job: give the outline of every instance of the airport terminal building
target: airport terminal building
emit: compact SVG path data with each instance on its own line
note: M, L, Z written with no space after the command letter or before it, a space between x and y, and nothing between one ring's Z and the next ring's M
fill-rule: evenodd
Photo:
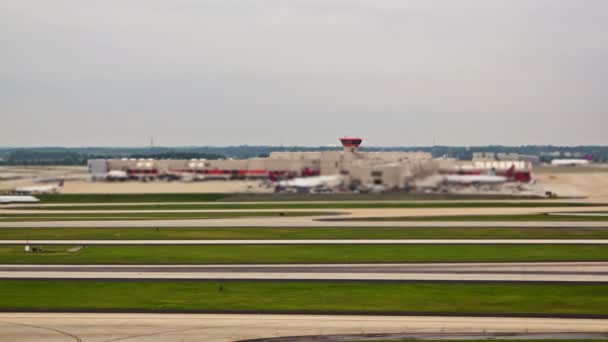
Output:
M343 175L345 187L352 188L359 185L372 186L381 186L388 189L397 188L404 188L416 177L436 171L437 165L430 153L418 152L363 152L358 150L363 139L357 138L340 138L343 147L343 151L295 152L273 152L266 158L232 159L209 160L201 159L182 160L172 159L161 160L147 159L95 159L88 162L89 170L95 180L112 179L111 175L123 175L130 179L150 180L159 179L201 180L216 179L266 179L272 181L305 177L332 175Z

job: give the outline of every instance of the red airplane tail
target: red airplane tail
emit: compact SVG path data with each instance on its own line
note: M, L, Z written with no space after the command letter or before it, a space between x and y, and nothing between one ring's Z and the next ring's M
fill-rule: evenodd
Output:
M514 178L515 174L515 165L513 165L506 171L505 176L507 179L511 179Z

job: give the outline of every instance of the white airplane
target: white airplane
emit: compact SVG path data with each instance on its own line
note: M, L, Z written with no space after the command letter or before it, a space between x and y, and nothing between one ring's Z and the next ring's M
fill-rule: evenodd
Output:
M304 177L296 178L288 180L282 180L277 182L278 187L281 188L310 189L317 188L330 188L330 189L338 187L343 183L343 179L341 175L331 175L329 176L324 176Z
M444 181L449 184L459 184L463 185L480 184L499 184L504 183L510 180L513 180L515 172L515 166L511 166L507 171L499 175L495 174L495 172L491 173L479 174L449 174L444 177Z
M446 175L444 180L448 183L455 184L497 184L507 182L508 178L504 176L492 175Z
M53 193L57 193L62 187L63 189L64 182L60 180L59 184L34 186L22 187L15 189L15 193L22 195L42 194Z
M0 196L0 204L21 203L33 203L40 202L38 201L40 200L33 196Z
M105 176L106 179L109 180L113 181L116 180L125 180L129 178L127 172L120 170L110 170Z
M586 159L554 159L551 161L551 165L564 166L586 165L590 164L590 161Z

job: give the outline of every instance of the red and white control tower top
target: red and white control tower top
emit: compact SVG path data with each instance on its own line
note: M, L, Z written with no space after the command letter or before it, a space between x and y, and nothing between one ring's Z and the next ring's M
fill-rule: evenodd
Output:
M346 152L355 152L358 148L362 142L362 138L350 137L342 137L344 138L340 138L340 140L344 148L345 153Z

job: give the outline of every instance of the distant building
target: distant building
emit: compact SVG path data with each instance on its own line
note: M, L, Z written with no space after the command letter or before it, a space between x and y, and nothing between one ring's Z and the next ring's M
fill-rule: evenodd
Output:
M124 172L128 178L146 180L165 178L188 180L223 179L263 179L276 180L324 175L343 175L347 187L359 185L377 185L389 188L405 188L414 177L436 170L437 166L430 153L422 152L362 152L358 150L363 139L357 138L342 138L343 151L290 152L273 152L265 158L206 160L202 159L180 160L126 159L96 159L88 161L89 171L94 179L107 179L110 172Z

